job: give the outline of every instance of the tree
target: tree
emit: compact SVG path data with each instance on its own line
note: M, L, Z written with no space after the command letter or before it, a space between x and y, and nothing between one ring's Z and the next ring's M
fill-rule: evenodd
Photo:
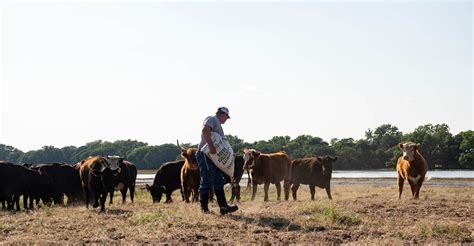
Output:
M22 151L12 146L1 144L0 145L0 160L4 160L9 162L16 163L18 159L23 153Z
M455 137L455 141L459 147L458 161L461 167L466 168L473 169L474 167L474 131L470 130L458 133Z

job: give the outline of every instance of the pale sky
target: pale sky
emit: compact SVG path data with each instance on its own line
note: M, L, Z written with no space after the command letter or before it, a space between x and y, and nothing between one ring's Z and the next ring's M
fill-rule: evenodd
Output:
M407 133L424 124L448 124L453 134L473 129L473 1L333 2L161 2L147 1L142 3L110 1L100 2L57 1L48 3L4 1L1 5L1 26L0 143L14 146L24 151L35 150L45 145L52 145L59 148L71 145L80 146L95 140L113 141L131 139L146 142L151 145L180 142L198 144L203 118L214 113L219 106L228 106L232 118L223 125L225 133L235 135L249 142L287 135L293 138L303 134L321 137L328 142L333 138L364 138L364 132L387 123L397 126L401 132Z

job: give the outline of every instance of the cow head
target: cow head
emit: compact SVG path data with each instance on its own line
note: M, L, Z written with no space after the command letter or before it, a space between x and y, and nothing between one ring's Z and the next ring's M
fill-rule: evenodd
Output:
M108 156L104 159L106 159L108 164L108 168L109 168L113 171L114 175L116 175L121 172L120 166L123 162L124 158L123 158L119 156Z
M257 151L254 149L244 149L244 153L243 157L244 161L244 169L247 169L252 168L252 165L251 165L254 159L258 157L261 153Z
M334 163L337 159L337 157L329 156L331 155L327 155L325 156L317 157L318 162L320 162L322 166L322 172L323 176L331 176L333 168L333 161Z
M100 180L100 183L102 187L103 191L109 192L114 191L115 187L114 186L114 172L109 168L107 167L100 170L95 169L91 170L91 172L92 176L97 179Z
M183 165L188 165L190 169L194 170L199 168L198 163L195 155L196 155L197 148L188 148L186 149L182 149L182 153L181 156L185 158L185 164Z
M401 144L400 142L399 146L400 148L403 152L403 159L409 161L413 161L415 158L416 151L420 149L421 146L422 145L411 142L408 142Z
M150 193L152 197L153 201L153 203L159 203L161 200L162 194L166 191L166 187L162 185L160 186L154 186L156 185L150 186L147 183L146 188Z

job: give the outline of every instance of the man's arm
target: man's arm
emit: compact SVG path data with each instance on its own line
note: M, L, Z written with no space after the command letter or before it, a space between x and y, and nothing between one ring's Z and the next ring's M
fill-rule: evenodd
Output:
M209 126L205 125L202 130L202 134L205 140L209 147L209 150L211 154L216 154L216 149L212 141L211 136L211 128Z

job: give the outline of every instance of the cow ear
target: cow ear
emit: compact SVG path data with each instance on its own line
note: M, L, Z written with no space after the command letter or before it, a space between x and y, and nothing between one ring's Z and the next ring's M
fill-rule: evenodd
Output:
M118 160L119 163L123 163L124 159L125 158L119 158L119 162Z
M419 151L421 150L421 145L422 144L418 143L415 145L415 149Z
M187 156L187 151L183 149L181 155L182 157L186 158Z
M332 161L335 161L339 158L336 156L332 157L331 155L330 157Z
M323 158L322 158L318 156L317 158L316 156L317 161L319 162L323 161Z
M256 150L253 154L254 159L255 158L258 157L261 153L257 151Z
M166 187L162 185L160 188L161 188L163 193L164 192L166 191Z
M403 144L401 143L398 145L400 149L403 149Z
M151 189L151 188L147 183L145 187L149 192Z

